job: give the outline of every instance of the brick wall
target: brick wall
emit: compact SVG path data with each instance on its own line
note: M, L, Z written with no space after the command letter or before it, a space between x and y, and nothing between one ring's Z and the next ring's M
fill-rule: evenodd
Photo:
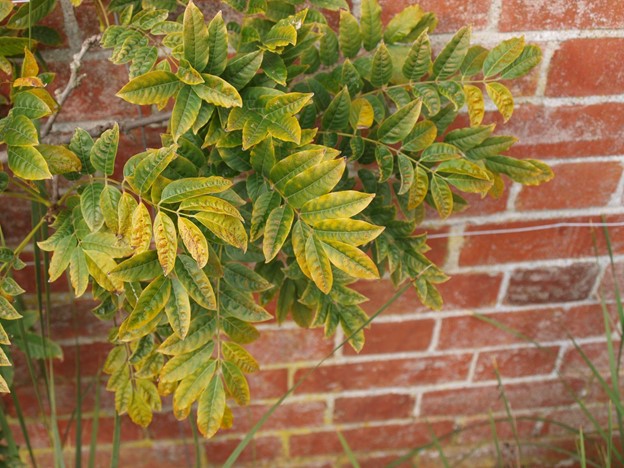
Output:
M510 123L503 125L491 108L486 120L499 123L499 128L520 138L515 155L543 159L553 166L557 178L543 187L511 186L499 200L485 200L444 224L431 218L433 256L453 277L441 288L447 305L440 313L423 309L410 291L377 319L367 335L367 344L361 355L342 349L312 376L271 419L241 459L253 465L285 466L333 466L346 460L335 431L340 430L366 466L378 466L417 445L430 441L432 432L439 435L486 420L488 412L505 415L492 365L496 361L512 406L518 416L554 416L573 425L583 421L579 410L571 407L572 397L559 381L558 372L567 377L570 388L587 396L590 405L605 398L584 379L582 362L568 339L568 332L603 365L605 349L601 313L597 293L602 284L610 284L604 243L597 241L601 257L595 260L592 230L568 224L549 230L534 230L542 224L599 222L602 214L611 222L624 222L623 192L624 132L624 7L619 0L422 0L421 6L438 14L441 25L433 43L440 45L462 24L473 24L474 41L489 45L518 34L543 47L544 63L515 87L517 109ZM222 462L245 432L281 394L341 340L325 341L320 332L270 324L262 326L262 338L250 348L265 369L250 378L254 405L235 411L235 427L203 445L202 461ZM76 339L79 343L84 395L84 440L90 438L90 418L94 403L94 378L106 354L106 325L91 317L89 301L79 301L68 307L63 284L59 284L52 314L52 336L64 346L65 360L56 367L58 408L71 448L74 426L69 422L75 399ZM87 78L59 117L57 129L95 125L112 117L122 119L138 116L136 109L112 97L126 79L125 70L108 63L102 50L89 53ZM159 415L145 432L123 419L121 460L125 466L148 466L152 462L189 467L194 457L189 422L178 423L169 413ZM87 0L75 16L67 1L51 20L66 27L65 49L45 52L62 85L70 58L85 36L96 31L92 0ZM32 423L33 444L43 448L47 442L25 374L19 372L17 392ZM102 412L99 422L100 460L103 467L110 456L114 407L111 395L102 389ZM16 242L28 224L25 205L11 204L0 209L0 222L10 242ZM479 427L453 436L450 457L490 435L488 427ZM373 312L393 294L388 282L361 284L360 290L371 298L367 310ZM542 342L542 351L472 316L481 313ZM518 419L519 435L559 437L562 431L555 426ZM143 149L143 135L137 131L125 136L120 148L128 155ZM624 262L624 228L611 228L617 260ZM434 449L420 455L421 466L439 466L438 456ZM382 1L387 15L398 11L410 1ZM478 231L504 229L519 231L505 234L473 235ZM32 283L32 268L19 273L22 283ZM499 435L511 437L510 425L500 424ZM476 454L483 459L492 454L492 447L484 447ZM544 457L538 450L525 449L525 456ZM145 138L158 141L158 130L149 130ZM48 453L42 448L38 452L45 464ZM574 449L574 442L564 441L564 447ZM354 11L359 12L359 1L353 0Z

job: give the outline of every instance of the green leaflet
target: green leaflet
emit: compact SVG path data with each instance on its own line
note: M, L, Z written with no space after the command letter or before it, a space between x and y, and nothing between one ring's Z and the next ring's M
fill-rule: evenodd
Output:
M77 244L75 236L68 236L61 240L56 247L49 266L49 276L50 281L54 281L59 278L62 273L66 270L70 263L74 249L76 248Z
M176 203L191 198L203 195L222 192L228 189L232 184L229 180L216 176L211 177L189 178L172 182L162 191L160 203Z
M401 184L399 190L396 194L401 195L407 193L410 189L414 181L414 167L412 161L408 157L403 154L399 153L397 156L398 167L401 178Z
M232 107L242 107L242 99L236 88L222 78L207 74L201 74L204 79L204 83L193 87L194 92L202 99L208 103L227 108Z
M413 44L405 60L402 70L404 76L411 81L417 81L428 72L431 64L431 47L429 37L425 30L416 40Z
M162 269L160 265L156 251L149 250L138 254L118 264L111 272L112 275L121 280L126 282L135 281L149 281L162 274Z
M68 148L77 155L81 162L81 172L90 174L94 173L96 169L92 165L90 158L90 153L94 142L90 134L81 128L77 128L74 133L69 144Z
M301 218L308 223L313 224L328 219L345 218L349 218L359 213L367 207L373 199L374 195L351 190L326 194L309 201L302 206L301 211Z
M222 286L220 292L221 306L224 312L227 316L236 318L251 323L267 321L273 317L265 309L255 303L251 295L233 289L227 286Z
M91 231L97 231L104 225L104 217L100 205L100 200L104 185L98 182L94 182L85 186L80 198L80 206L83 217L88 226Z
M100 196L100 208L104 217L106 226L114 233L117 233L119 229L119 224L118 213L119 201L121 197L121 193L118 189L111 185L106 185L103 190Z
M235 364L228 361L223 361L222 366L222 374L229 393L239 405L244 406L249 404L250 396L249 387L246 379L242 372Z
M158 177L176 156L177 145L172 145L155 150L150 150L148 155L137 164L132 176L132 184L140 194L147 194L150 189Z
M459 69L467 53L470 43L470 27L464 27L457 32L436 58L433 64L433 71L432 76L439 80L443 80L455 74Z
M275 164L270 172L270 178L278 190L282 191L287 183L293 178L307 169L319 163L324 159L325 153L325 149L313 149L311 150L306 150L294 153Z
M210 22L208 26L208 43L209 57L205 72L216 76L221 75L225 69L227 64L228 36L227 29L220 10Z
M260 195L253 205L250 232L250 241L254 242L256 240L263 234L269 216L281 203L282 199L278 192L274 191L267 191Z
M196 261L185 255L178 255L175 264L175 272L177 277L188 293L190 297L202 307L213 310L216 309L216 301L212 286L207 276L198 266Z
M483 64L482 68L484 77L487 78L495 75L501 72L514 62L520 55L524 48L524 36L503 41L489 52Z
M377 133L378 139L384 143L392 144L397 143L404 139L412 130L420 114L422 101L418 99L413 101L409 104L401 108L382 123L379 128Z
M332 264L352 277L364 279L375 279L379 278L379 272L374 262L360 250L346 243L334 241L322 242L324 251Z
M273 286L266 279L247 267L239 263L229 262L224 264L224 279L230 286L248 291L258 292L268 290Z
M433 144L437 136L437 129L434 123L429 120L424 120L417 123L412 130L403 141L402 144L401 149L405 151L414 152L421 151Z
M129 245L118 239L116 235L110 232L94 232L84 237L81 242L81 247L85 250L96 251L104 253L113 258L125 257L132 254L133 250Z
M215 372L216 368L216 361L212 360L207 360L191 374L186 377L181 381L174 394L173 401L174 411L182 411L191 406L200 396L207 387Z
M171 335L161 344L157 350L160 353L167 355L178 355L191 352L200 348L207 346L216 330L216 319L204 316L192 320L186 337L182 339L175 333Z
M260 50L246 54L237 56L228 61L226 69L223 74L223 78L237 89L242 89L255 75L262 63L263 59L263 52Z
M380 87L388 83L392 77L393 69L392 58L386 46L382 42L373 57L370 79L371 84L376 87Z
M329 258L323 246L323 243L317 238L315 234L311 234L308 238L305 245L305 260L312 279L316 285L323 293L328 294L332 288L333 280L333 275Z
M338 160L326 161L307 169L290 180L284 187L283 193L290 205L295 208L299 208L308 201L319 196L330 192L340 180L346 167L346 163L344 159Z
M85 251L85 257L89 273L97 283L99 285L106 290L112 292L121 292L124 288L123 282L116 278L110 276L110 272L117 266L116 262L109 256L103 253L95 251Z
M346 58L352 58L356 56L360 49L362 40L359 25L354 16L346 10L340 10L339 37L339 41L340 49Z
M364 221L349 219L328 219L316 223L314 231L316 236L323 241L337 241L346 243L355 246L360 246L372 241L385 229L383 227L377 226Z
M157 70L149 72L133 79L123 87L117 94L117 96L131 103L140 105L157 104L167 101L170 98L177 92L181 84L178 78L171 72Z
M241 346L232 342L223 342L222 350L225 359L232 362L244 372L249 373L257 372L260 368L258 362L252 357L250 353Z
M159 261L162 267L164 274L167 275L171 272L176 262L177 250L177 236L174 222L168 215L161 211L156 214L153 227L155 243Z
M106 130L93 145L88 156L93 167L107 175L112 175L114 170L115 161L119 140L119 128L117 123L115 123L112 129Z
M209 362L214 350L214 345L211 341L208 345L196 350L183 354L179 354L171 358L164 366L160 374L160 380L167 383L179 381L194 373L197 369L202 367L207 362Z
M403 42L419 23L424 13L418 5L410 5L397 14L391 19L386 27L384 35L384 41L389 44L397 42Z
M435 175L431 178L430 189L434 204L436 209L442 218L447 218L452 213L453 207L453 198L452 193L447 182Z
M193 126L199 114L202 104L202 100L195 92L191 86L183 86L178 93L172 114L171 121L171 133L175 141Z
M196 219L210 230L215 235L227 243L246 252L247 247L248 237L244 227L240 220L234 217L217 213L205 212L201 212L195 215Z
M224 387L221 379L217 376L213 376L209 384L202 394L199 399L197 413L197 425L199 430L204 437L209 438L213 436L221 427L226 405L226 396Z
M140 330L154 320L163 309L169 298L171 291L171 281L167 278L161 275L152 281L142 292L134 309L124 323L121 329L129 331Z
M267 219L264 231L263 251L266 261L269 262L275 258L280 251L290 232L291 227L294 220L294 211L290 206L286 205L272 210Z
M184 57L196 70L202 70L207 66L209 54L208 39L208 30L205 24L203 14L191 0L188 4L185 10L183 20L183 41Z
M32 146L8 146L7 150L8 156L8 163L9 167L14 174L19 177L26 180L40 180L52 178L52 174L50 172L45 159L37 149Z
M3 127L0 133L0 139L10 146L12 145L19 146L30 146L37 145L39 142L37 130L31 119L23 115L7 116L7 118Z
M187 199L181 202L179 209L182 211L196 211L218 213L239 218L242 222L243 218L237 208L227 201L210 195L204 195L198 197Z
M382 37L382 31L381 8L376 0L363 0L361 3L361 16L360 23L363 45L365 49L369 51L375 48L381 39Z
M542 51L538 46L532 45L526 45L521 54L516 59L516 60L501 71L501 78L506 79L513 79L521 77L526 74L541 62L542 56Z
M323 113L322 122L322 127L327 130L334 130L338 131L343 130L348 126L351 106L351 101L348 89L345 87L336 95L325 112Z

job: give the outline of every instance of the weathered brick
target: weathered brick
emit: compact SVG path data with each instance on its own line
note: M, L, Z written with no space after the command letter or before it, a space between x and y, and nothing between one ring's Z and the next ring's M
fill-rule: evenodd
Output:
M421 405L421 415L425 417L439 415L486 414L490 409L495 413L504 411L504 403L501 392L497 385L488 386L425 392ZM512 384L504 384L504 391L507 399L513 409L548 407L572 404L575 400L575 395L583 389L585 383L581 380L572 380L568 383L573 392L571 393L563 383L557 380Z
M389 387L427 385L443 382L464 380L467 376L471 356L467 354L458 356L423 357L415 359L402 359L331 365L318 368L310 379L306 381L297 389L297 393L308 393L335 392L345 390L361 390L371 388L384 388ZM308 369L300 369L295 375L296 382Z
M594 0L587 2L572 2L565 0L553 0L546 2L538 2L530 0L504 0L499 25L500 31L545 30L621 28L624 24L624 11L620 8L617 0Z
M276 364L303 361L317 361L321 359L333 349L334 345L333 341L324 337L322 330L296 329L283 329L281 330L266 330L262 331L258 340L246 347L253 356L262 364Z
M346 398L338 398L335 402L333 419L335 423L382 421L390 419L399 419L412 417L415 401L413 396L402 394L391 394L360 397Z
M427 349L431 341L435 322L432 318L423 320L407 321L384 323L379 323L373 322L371 329L365 331L366 344L360 354L373 354L418 351L423 351ZM350 347L345 347L343 352L347 355L352 355L357 353Z
M240 456L237 462L256 462L259 460L271 460L281 457L284 453L282 442L279 438L271 436L256 437L246 448ZM222 463L229 457L240 441L240 439L213 439L205 443L205 449L209 464Z
M443 297L446 310L456 309L486 307L495 304L500 286L502 275L494 273L490 274L469 273L452 275L450 280L445 283L437 285ZM363 304L363 308L370 314L374 313L390 299L395 292L390 282L384 280L371 282L358 282L353 287L371 300ZM420 302L414 290L410 288L382 314L387 315L410 313L427 310Z
M624 92L624 68L622 64L624 57L624 38L598 38L596 39L577 39L564 42L555 53L551 61L546 90L546 96L581 96L619 94Z
M279 398L287 391L287 373L286 369L276 369L274 370L261 370L261 371L247 376L251 392L255 397L257 399Z
M569 336L580 338L602 335L604 329L601 309L599 305L565 308L541 308L532 310L509 313L497 312L486 316L488 320L500 324L500 328L474 316L463 316L444 318L442 322L438 345L440 349L476 349L483 346L493 346L526 342L519 335L526 336L538 342L545 342L559 340L567 340ZM510 329L509 333L503 332L501 328Z
M602 221L599 217L579 217L575 218L513 222L502 224L487 224L467 228L467 234L473 231L508 230L517 232L503 232L492 235L466 235L459 260L460 266L485 265L493 265L502 263L531 261L545 259L594 257L596 252L594 246L596 241L599 254L604 255L606 251L603 237L598 227ZM617 253L624 247L619 226L610 229L614 249ZM596 228L585 226L553 226L561 223L584 224L595 224ZM607 217L606 222L619 222L621 217Z
M547 183L539 186L527 186L523 187L516 201L516 208L520 210L537 210L574 209L590 207L600 207L608 204L621 179L622 173L622 165L618 162L611 162L601 163L590 162L575 164L562 164L552 167L556 177Z
M588 359L596 370L604 373L608 375L610 368L608 349L606 342L602 342L579 345L583 354L574 347L570 347L565 354L561 366L561 373L565 375L580 375L589 377L592 373L591 367L587 363L583 357ZM613 345L616 355L619 345L619 341L614 341Z
M517 270L512 273L505 302L511 304L539 304L576 301L587 299L595 283L599 269L596 264L574 264L570 266Z
M367 451L396 449L414 447L427 443L431 440L431 434L442 435L452 430L452 422L443 421L434 423L418 423L403 425L396 424L374 427L365 427L341 431L352 450L362 452ZM290 437L290 443L291 455L296 456L325 455L343 453L343 449L335 432L331 431L300 435L294 435Z
M517 106L512 118L507 124L503 124L499 114L487 114L485 121L498 123L498 132L502 134L515 135L520 141L510 150L509 154L524 158L528 157L546 159L551 158L593 156L621 154L624 150L624 104L616 103L604 103L589 105L546 106L525 104Z
M538 348L534 347L495 351L481 352L478 358L475 370L474 381L487 380L496 380L496 375L495 368L498 369L499 375L504 378L512 378L529 376L544 375L550 374L554 369L558 354L559 347L555 346Z

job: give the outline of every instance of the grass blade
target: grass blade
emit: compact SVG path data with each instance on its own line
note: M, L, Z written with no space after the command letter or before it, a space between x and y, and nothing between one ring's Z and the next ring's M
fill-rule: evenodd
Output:
M501 453L500 443L497 432L496 425L491 410L487 412L493 439L495 446L497 458L497 467L501 467L503 463L502 452Z
M115 412L114 425L113 442L112 449L111 468L118 468L119 464L120 441L121 433L121 417Z
M353 468L361 468L359 463L347 441L340 431L338 431L337 434L338 437L349 462Z
M95 398L91 432L90 446L88 466L90 468L95 468L95 460L97 449L99 422L100 400L101 385L100 384L100 373L98 372L95 382Z

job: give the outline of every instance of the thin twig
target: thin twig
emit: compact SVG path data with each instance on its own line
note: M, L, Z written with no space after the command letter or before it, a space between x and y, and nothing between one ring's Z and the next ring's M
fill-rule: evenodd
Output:
M101 35L97 34L90 37L84 41L80 50L73 56L73 60L70 64L70 77L64 89L60 92L56 91L56 97L60 110L70 95L80 84L85 75L79 75L79 72L84 56L93 45L99 42ZM50 116L41 130L41 139L45 138L50 132L59 112L58 112Z

